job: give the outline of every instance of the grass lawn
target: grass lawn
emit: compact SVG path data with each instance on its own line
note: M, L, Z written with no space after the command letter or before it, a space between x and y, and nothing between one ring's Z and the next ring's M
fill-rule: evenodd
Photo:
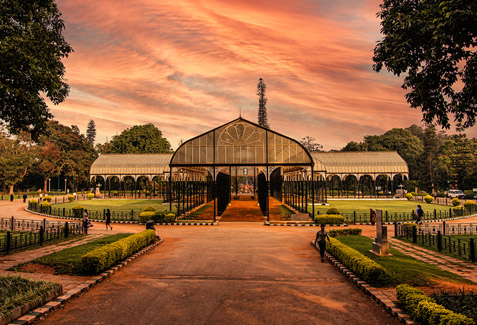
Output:
M27 264L36 263L52 267L54 268L57 274L67 274L82 275L79 269L76 268L79 263L81 256L94 249L108 244L129 236L132 234L126 233L124 234L117 234L109 236L78 246L69 248L47 255L41 257L32 261L14 266L11 270L17 270Z
M434 283L433 279L450 282L466 284L472 282L449 272L441 270L435 266L419 261L390 247L390 253L394 256L386 257L380 257L368 251L372 248L372 239L364 236L359 236L353 235L351 236L341 236L336 238L345 244L357 250L366 256L370 258L385 268L388 275L387 279L380 285L391 285L395 286L402 283L406 283L412 286L432 286Z
M78 204L82 206L86 209L93 211L102 211L109 208L113 212L121 212L130 213L132 209L136 212L141 212L147 204L153 207L158 211L168 211L171 205L167 204L161 204L164 202L161 200L148 200L150 199L142 200L120 199L95 199L91 200L88 200L76 202L62 203L53 205L54 208L63 208L70 209L74 206ZM174 203L172 206L173 211L177 210Z
M55 289L60 291L60 285L54 283L39 281L33 281L19 277L5 276L0 276L0 318L7 317L10 315L12 310L29 302L33 302L43 295Z

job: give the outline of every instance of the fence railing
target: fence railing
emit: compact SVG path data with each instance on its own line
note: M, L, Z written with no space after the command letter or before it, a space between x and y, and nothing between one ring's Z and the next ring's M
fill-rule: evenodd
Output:
M44 220L39 222L26 222L31 220L16 219L12 218L1 218L0 223L3 229L0 233L0 253L9 253L16 250L30 247L36 245L43 245L43 243L54 240L64 239L84 233L84 229L81 223L77 222L53 222Z
M423 224L418 226L418 231L428 234L428 233L436 235L439 230L443 235L477 235L477 223L448 223L444 222L437 224Z
M461 238L455 236L442 234L441 230L437 230L436 233L426 232L426 228L420 229L416 225L396 224L396 237L405 238L412 241L414 243L418 243L424 246L436 249L437 251L442 252L468 260L472 262L476 262L475 241L471 236L469 239ZM446 229L446 226L450 226L444 224L442 229ZM464 229L465 225L460 229Z

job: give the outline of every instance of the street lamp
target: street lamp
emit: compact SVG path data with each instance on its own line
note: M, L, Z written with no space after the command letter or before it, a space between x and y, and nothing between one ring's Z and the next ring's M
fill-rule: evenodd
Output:
M64 180L65 182L65 193L66 195L67 187L67 178L66 175Z

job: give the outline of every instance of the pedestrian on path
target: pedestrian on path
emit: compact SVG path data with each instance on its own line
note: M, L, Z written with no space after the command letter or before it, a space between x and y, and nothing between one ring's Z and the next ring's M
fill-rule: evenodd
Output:
M331 242L329 237L327 231L325 231L325 225L323 224L321 224L321 228L316 234L315 242L314 243L316 247L317 241L319 246L320 251L321 261L324 262L324 256L326 244L326 238L331 246Z
M84 209L83 216L83 221L82 219L83 227L86 235L88 232L88 228L92 226L92 225L89 220L87 209Z
M23 197L23 203L26 203L27 195L28 194L24 194Z
M111 231L113 229L111 225L110 226L111 222L111 214L110 209L107 209L106 216L106 230L107 230L109 226Z
M423 220L424 212L421 206L422 205L417 205L416 212L417 219L417 223L418 225L422 224Z
M12 194L10 194L10 200L12 203L14 199L14 195Z

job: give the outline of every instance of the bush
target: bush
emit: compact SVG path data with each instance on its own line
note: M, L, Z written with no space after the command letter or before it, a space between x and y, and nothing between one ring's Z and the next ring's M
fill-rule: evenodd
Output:
M92 193L88 193L87 195L87 199L90 200L94 198L94 194Z
M451 209L453 210L453 214L456 216L460 216L463 215L462 207L458 206L455 206Z
M406 284L401 284L396 287L396 296L398 300L398 303L414 320L424 324L461 324L468 325L475 324L472 319L460 314L455 313L436 303L434 299L427 296L421 290L412 287Z
M426 192L420 192L416 195L419 196L425 196L423 197L430 195Z
M120 193L116 190L115 190L111 192L113 195L114 196L118 196L119 194Z
M333 229L328 232L330 237L335 237L349 235L361 235L362 229L358 228L346 228L344 229Z
M465 194L467 199L472 199L474 197L474 193L473 190L464 190L464 194Z
M340 211L336 208L332 207L333 208L329 208L326 213L328 215L340 215Z
M339 215L330 215L324 214L326 215L319 215L315 216L315 222L319 224L343 224L345 220L345 219L343 216Z
M467 209L475 208L475 207L477 204L475 201L467 200L466 202L465 200L464 207Z
M68 195L68 199L70 203L71 202L75 201L75 196L73 195Z
M83 206L78 204L79 205L76 205L71 208L73 212L75 218L82 218L82 213L84 209L84 207Z
M45 201L49 203L51 202L52 198L51 196L45 196L43 199L43 201Z
M50 205L51 206L49 202L47 201L45 201L40 204L41 213L49 213L50 209Z
M460 206L461 202L458 198L453 198L452 201L453 206Z
M30 204L36 204L34 205L38 204L38 200L34 199L32 199L31 201L30 199Z
M409 193L408 193L404 196L408 199L406 200L412 200L413 196L413 194Z
M432 196L428 195L427 194L424 198L425 202L430 204L431 203L435 200L434 199Z
M176 217L177 216L173 213L167 213L164 218L164 222L167 223L171 223L175 221Z
M145 223L149 220L154 220L154 215L155 217L156 213L155 211L144 211L140 213L139 218L139 219L141 223Z
M156 209L153 207L149 205L146 205L143 210L143 212L156 212Z
M326 248L331 254L365 281L371 283L379 282L385 276L385 270L383 267L354 249L342 243L338 240L334 238L330 238L331 244L327 242L326 244Z
M130 236L99 248L93 250L81 256L80 271L86 275L96 275L143 248L155 240L155 231L150 229Z

